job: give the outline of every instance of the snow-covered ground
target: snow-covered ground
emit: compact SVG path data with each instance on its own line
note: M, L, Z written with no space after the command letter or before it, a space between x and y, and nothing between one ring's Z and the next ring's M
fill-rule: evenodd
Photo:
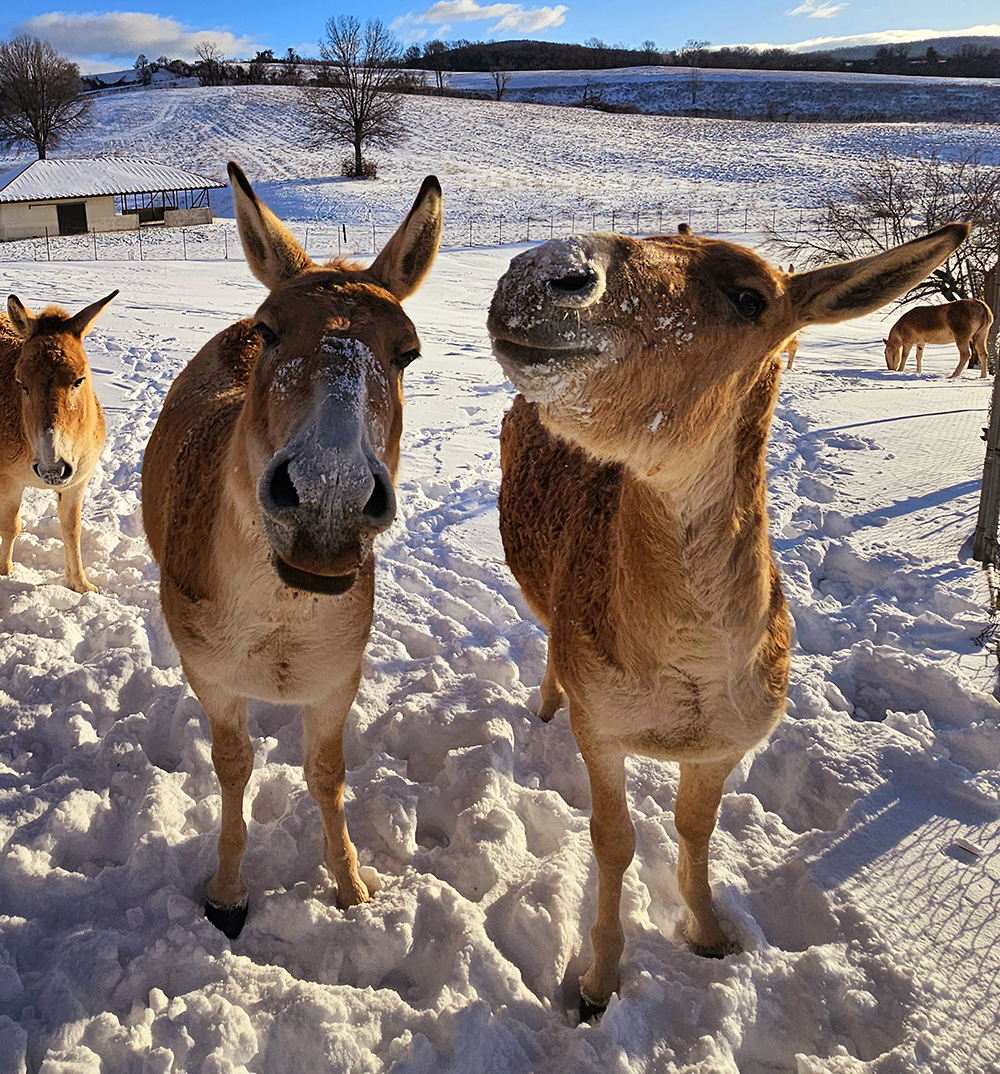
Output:
M374 633L348 734L348 821L376 898L343 914L332 907L317 810L303 785L297 714L261 704L251 710L256 766L248 791L250 919L232 944L203 919L201 904L214 861L219 805L204 716L185 684L158 608L156 574L140 526L139 475L143 448L171 380L212 333L255 308L264 293L241 261L2 263L1 286L35 308L54 300L73 310L120 287L87 342L109 418L109 440L85 507L83 558L101 593L79 596L64 588L53 497L29 493L12 576L0 582L0 1074L340 1074L607 1074L613 1072L728 1074L983 1074L1000 1069L996 989L1000 963L1000 706L992 695L997 663L974 642L989 621L984 576L970 557L990 386L971 373L950 382L954 351L929 347L924 374L886 372L879 342L895 312L805 333L794 370L784 376L770 449L773 538L796 628L789 715L766 747L731 778L713 843L711 875L721 918L744 951L720 961L697 958L681 941L673 814L676 768L637 757L628 770L638 854L625 879L623 989L598 1025L576 1025L577 977L587 964L596 882L588 831L589 786L563 711L547 726L534 719L546 643L505 566L496 526L497 428L512 395L490 353L483 321L493 286L517 248L445 249L423 290L407 304L423 340L423 359L408 369L399 519L380 544ZM422 127L371 186L330 181L321 155L300 152L277 90L134 93L136 128L153 149L184 143L169 159L214 175L234 155L285 217L313 221L322 199L378 198L381 222L402 214L426 171L440 175L449 213L471 212L480 202L593 197L606 186L641 197L660 176L723 201L767 167L776 210L787 214L879 146L996 144L996 128L873 127L800 130L691 122L703 149L651 156L647 139L676 121L447 100L412 102ZM122 96L96 102L100 124L78 151L112 149Z

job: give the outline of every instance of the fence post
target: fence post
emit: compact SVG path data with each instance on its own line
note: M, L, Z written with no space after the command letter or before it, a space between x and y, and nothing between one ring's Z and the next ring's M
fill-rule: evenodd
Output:
M49 241L49 230L46 225L45 232L45 243L47 256L47 260L51 262L51 253Z
M616 229L616 211L613 207L611 213L611 232L614 233Z
M993 389L991 397L990 416L986 437L986 447L979 509L974 538L973 559L986 564L997 565L999 560L998 531L1000 527L1000 390L1000 376L994 378Z
M94 259L95 263L98 259L97 254L96 227L92 229L93 250L94 254Z
M182 259L186 261L187 260L186 251L186 228L182 228Z
M503 217L500 213L499 220L499 240L498 245L503 245L502 229L503 223Z

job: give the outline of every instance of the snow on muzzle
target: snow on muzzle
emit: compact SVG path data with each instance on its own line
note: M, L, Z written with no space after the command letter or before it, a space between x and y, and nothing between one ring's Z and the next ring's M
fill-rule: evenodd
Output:
M286 445L276 452L257 483L257 495L264 531L272 550L272 562L280 579L292 587L323 593L341 593L350 588L371 551L374 538L393 522L397 508L391 473L376 452L371 439L381 440L378 417L369 413L365 371L357 367L337 373L321 371L313 409Z

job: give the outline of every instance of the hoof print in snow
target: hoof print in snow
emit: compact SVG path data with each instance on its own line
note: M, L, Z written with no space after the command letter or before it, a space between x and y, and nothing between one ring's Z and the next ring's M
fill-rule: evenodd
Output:
M232 907L221 906L206 900L205 907L205 917L228 938L232 940L239 936L245 923L248 912L248 902Z

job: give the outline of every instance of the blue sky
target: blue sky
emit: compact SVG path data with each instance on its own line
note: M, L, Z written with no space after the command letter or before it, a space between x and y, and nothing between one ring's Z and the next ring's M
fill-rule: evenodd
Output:
M380 17L405 43L464 38L479 40L519 38L583 42L593 38L637 47L651 39L660 50L681 48L688 39L708 40L715 44L764 44L798 46L804 43L864 39L865 35L893 33L895 41L964 30L1000 35L996 0L966 0L943 11L939 3L922 0L904 4L894 0L765 0L750 5L744 0L678 0L668 3L630 2L619 5L602 0L570 0L493 4L467 0L441 0L435 3L390 0L377 6L361 1L280 3L269 0L215 0L211 3L181 0L163 3L127 3L126 11L86 7L58 9L45 0L13 0L0 10L0 40L25 32L48 39L63 54L74 59L85 73L129 66L140 52L153 59L161 55L191 59L199 42L212 40L227 57L245 57L264 47L283 54L290 46L303 55L314 55L326 21L331 15L354 14L361 20Z

